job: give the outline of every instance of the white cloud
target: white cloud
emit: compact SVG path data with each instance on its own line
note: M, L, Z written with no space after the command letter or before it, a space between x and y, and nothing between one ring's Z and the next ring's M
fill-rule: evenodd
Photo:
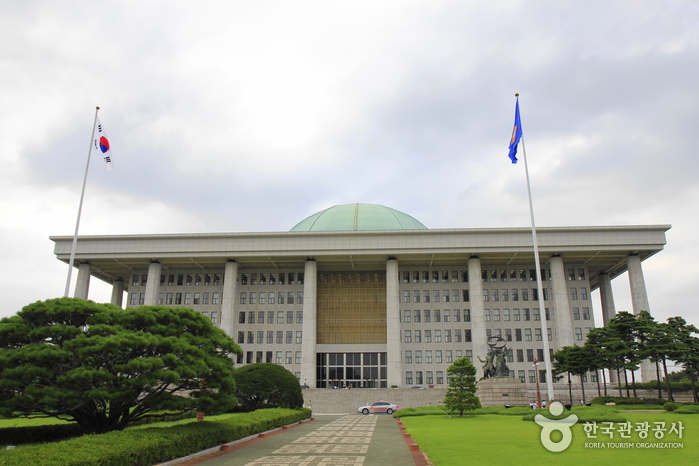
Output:
M0 272L6 303L0 315L10 315L29 302L62 294L66 270L53 256L48 235L72 235L95 105L111 139L117 170L107 175L96 158L92 161L81 228L82 234L287 230L309 214L331 205L352 202L377 202L410 213L431 228L529 225L522 166L510 166L505 151L511 128L515 92L519 92L539 226L647 223L672 223L666 250L644 263L653 312L660 318L680 314L699 324L688 293L698 270L691 260L699 251L693 238L699 179L694 126L699 119L699 54L698 7L692 2L612 1L571 4L564 2L359 1L355 2L299 1L227 1L77 2L34 0L4 3L0 26L0 160L0 205L4 214L2 254L11 266ZM621 277L615 281L620 309L627 308L628 285ZM109 298L109 288L94 282L91 295Z

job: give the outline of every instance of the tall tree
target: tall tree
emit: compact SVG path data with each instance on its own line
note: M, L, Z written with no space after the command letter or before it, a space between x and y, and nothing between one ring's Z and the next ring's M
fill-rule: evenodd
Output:
M635 372L638 368L642 358L640 354L636 331L637 323L635 315L627 312L619 312L614 318L609 321L608 326L615 334L621 344L619 346L617 351L620 367L623 371L624 375L627 397L629 397L629 384L627 371L631 371L632 384L634 395L636 397L635 378Z
M159 306L145 306L123 310L115 306L78 299L62 298L31 304L14 316L0 320L0 408L4 415L31 417L54 417L79 423L85 432L98 433L122 429L137 420L193 410L225 409L235 405L232 354L241 354L241 349L221 330L200 314L190 309Z
M693 369L696 373L699 369L699 341L693 334L699 333L698 329L692 325L687 324L686 320L681 317L672 317L667 319L667 323L668 331L674 340L667 357L680 364L687 369ZM690 377L692 385L694 400L698 400L694 377ZM666 376L667 383L669 386L669 377Z
M454 361L447 371L449 378L449 386L447 390L444 402L449 413L459 412L459 416L463 416L464 412L468 412L481 407L480 399L476 396L477 387L476 376L476 369L468 357L463 357Z

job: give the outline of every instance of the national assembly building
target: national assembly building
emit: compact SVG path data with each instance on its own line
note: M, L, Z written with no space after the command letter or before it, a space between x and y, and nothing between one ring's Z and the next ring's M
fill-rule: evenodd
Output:
M79 236L73 265L79 269L75 297L87 299L92 276L113 285L111 303L120 306L160 305L191 308L205 316L234 339L243 349L238 365L262 362L279 364L295 374L301 383L316 388L343 386L370 388L447 386L447 369L455 359L468 355L483 376L480 360L486 357L490 337L501 337L507 344L507 364L511 376L529 384L536 379L534 360L544 360L544 338L553 352L565 346L583 345L586 333L595 326L591 291L599 289L603 325L616 314L611 281L627 271L633 311L651 310L641 263L663 249L670 225L645 225L537 228L541 269L536 271L531 228L430 229L408 214L373 203L332 206L305 219L285 232ZM51 237L58 260L70 261L72 236ZM538 294L536 273L543 279L543 297ZM541 366L540 380L545 383L545 372ZM542 331L541 319L546 319L546 332ZM644 371L643 380L655 378Z

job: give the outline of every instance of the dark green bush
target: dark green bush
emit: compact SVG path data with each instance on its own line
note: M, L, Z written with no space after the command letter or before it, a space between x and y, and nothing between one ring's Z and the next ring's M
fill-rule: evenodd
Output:
M234 371L233 375L236 382L236 396L238 400L240 410L245 412L268 408L275 408L279 407L292 409L301 408L303 404L303 397L300 385L294 374L280 365L268 363L257 363L244 366Z
M678 409L678 405L676 403L672 402L668 402L663 405L663 409L666 411L675 411Z
M168 427L151 427L111 432L99 435L88 435L52 444L50 450L42 445L27 445L3 452L0 458L0 465L29 464L39 466L46 465L81 466L96 465L131 466L150 465L189 455L202 450L306 419L310 417L310 410L271 409L242 414L228 419L184 424Z

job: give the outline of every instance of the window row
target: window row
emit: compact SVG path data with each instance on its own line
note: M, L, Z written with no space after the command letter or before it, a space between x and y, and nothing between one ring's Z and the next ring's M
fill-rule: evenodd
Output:
M536 282L536 269L532 268L526 269L521 268L519 269L490 269L481 271L481 278L483 282L518 282ZM547 275L546 270L542 269L540 271L542 281L547 281ZM550 276L550 271L548 275Z
M265 362L267 363L284 364L288 365L293 364L301 364L301 351L291 352L293 351L284 351L286 352L278 351L274 352L270 351L262 352L264 351L247 351L245 354L245 364L260 363ZM237 364L243 364L244 355L240 354L237 357ZM296 372L297 378L301 375Z
M402 283L446 283L450 282L454 283L461 282L468 282L468 275L467 270L441 270L443 271L435 270L431 271L402 271Z
M434 302L459 302L463 299L464 303L469 301L469 290L462 290L454 289L452 290L403 290L402 295L402 303L408 303L412 302L417 303L423 302L425 303Z
M424 363L426 364L437 363L435 364L443 363L450 364L454 361L453 356L454 350L434 350L434 360L433 357L433 350L426 350L424 353ZM423 350L414 350L414 360L413 358L413 350L405 350L403 361L406 364L423 364ZM456 359L462 358L462 350L456 350ZM466 354L470 359L472 352L472 350L467 350ZM514 362L511 358L511 354L508 354L508 362ZM511 349L508 353L512 353Z
M463 317L463 322L470 322L471 318L470 309L463 309L463 315L461 309L445 309L441 310L437 309L433 310L402 310L402 319L403 323L409 323L413 322L417 323L426 322L451 322L453 317L453 322L461 322Z
M483 301L487 302L491 301L495 302L502 301L530 301L530 295L531 297L531 301L538 301L538 288L532 288L530 289L526 288L518 289L492 289L491 290L485 289L483 291ZM544 297L544 301L549 300L550 293L548 288L543 288Z
M299 324L303 323L303 311L241 311L239 314L238 324L247 324L264 324L265 322L268 324L291 324L295 323ZM265 319L265 313L266 315L266 322Z
M263 305L267 304L271 305L275 304L303 304L303 291L295 292L239 292L239 304L248 304L252 305L259 304Z
M160 286L212 286L218 286L222 284L222 273L208 273L206 274L160 274ZM134 274L132 277L132 286L144 286L147 284L148 274Z
M425 371L425 377L423 380L423 371L415 371L415 382L413 382L413 371L405 371L405 381L406 385L414 385L412 384L421 385L425 384L430 385L435 384L435 381L433 376L434 372L432 371ZM443 371L436 371L437 376L436 379L436 384L439 385L443 385L444 383Z
M237 340L238 344L295 344L293 343L300 344L302 341L302 331L256 331L238 331Z
M535 308L531 309L527 308L515 308L511 309L484 309L484 319L486 322L495 321L517 321L523 320L524 321L529 321L533 319L535 321L540 321L540 308ZM546 308L546 320L550 321L550 312L548 308Z
M178 292L176 293L171 292L167 293L158 293L157 305L216 305L220 304L222 293L218 292ZM145 293L130 293L129 305L135 306L145 304Z
M244 272L240 274L240 284L254 286L259 285L263 286L268 285L272 286L277 285L304 285L304 273L298 272L283 273L273 272L268 273L264 272L256 272L252 273Z
M403 343L451 343L472 342L472 329L439 329L437 330L403 330ZM516 341L542 341L542 328L521 328L511 329L507 328L505 329L486 329L486 338L494 336L500 337L509 342ZM582 340L582 329L575 328L576 339ZM547 328L547 337L548 341L553 341L552 328ZM578 330L580 330L580 338L578 338Z

